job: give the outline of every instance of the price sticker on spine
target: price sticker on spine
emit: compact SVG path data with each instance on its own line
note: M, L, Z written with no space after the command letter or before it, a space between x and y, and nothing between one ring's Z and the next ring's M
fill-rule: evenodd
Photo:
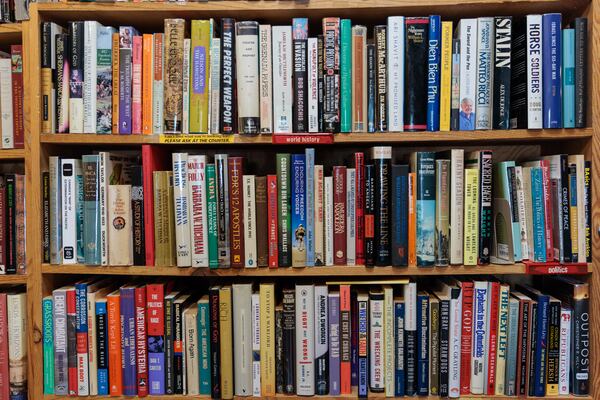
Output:
M206 134L188 134L174 135L162 134L159 138L159 143L166 144L229 144L234 143L234 135Z

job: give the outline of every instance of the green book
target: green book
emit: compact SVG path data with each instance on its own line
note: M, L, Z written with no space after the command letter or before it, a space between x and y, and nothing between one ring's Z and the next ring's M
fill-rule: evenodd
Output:
M53 346L54 342L53 315L53 296L46 296L43 300L43 305L42 309L43 315L43 341L44 383L44 394L54 394L54 350Z
M341 47L340 58L341 80L340 122L340 131L344 133L351 132L352 128L352 24L350 19L342 19L340 25L340 37Z
M198 335L199 339L198 344L198 348L199 374L200 380L199 395L211 395L211 377L210 346L210 338L209 334L210 328L210 316L208 295L204 295L197 303L198 309L197 323L198 327Z
M83 155L82 159L83 175L83 241L84 263L88 265L101 265L101 259L100 246L101 228L100 221L101 215L99 199L100 187L100 182L99 169L100 159L99 155Z
M217 224L217 207L216 184L216 173L214 164L206 164L206 178L207 208L208 241L209 268L215 269L219 267L218 256Z
M290 225L291 225L290 202L290 154L276 154L277 170L278 198L279 201L278 210L278 235L279 239L278 248L278 267L289 267L291 264L291 248L290 250L291 238Z

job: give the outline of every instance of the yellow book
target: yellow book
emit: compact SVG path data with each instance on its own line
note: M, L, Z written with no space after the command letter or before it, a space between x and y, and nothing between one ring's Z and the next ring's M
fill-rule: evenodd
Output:
M119 134L119 50L120 36L118 32L112 34L112 134Z
M478 251L478 230L479 226L478 222L479 202L479 169L466 168L465 171L465 179L464 218L464 265L477 265Z
M55 117L53 111L54 107L53 106L54 99L52 89L52 68L41 68L41 90L43 102L42 103L42 133L56 133L52 131L52 121Z
M191 24L191 49L190 72L190 104L189 129L190 133L208 133L209 117L209 103L208 88L210 65L210 47L212 34L211 29L211 25L209 20L193 20Z
M451 86L452 64L452 37L453 21L442 21L441 38L441 51L440 86L440 131L450 131L451 107Z
M219 319L220 341L221 375L221 399L233 399L234 393L233 368L233 353L232 330L232 301L231 286L224 286L219 289Z
M153 133L153 127L152 122L153 110L152 108L153 100L152 96L153 92L153 63L154 59L153 50L154 46L153 39L153 34L144 34L142 41L143 53L142 84L142 133L145 135L149 135Z
M259 290L260 296L260 365L261 383L261 396L274 396L276 392L275 343L275 291L274 284L270 283L262 283Z

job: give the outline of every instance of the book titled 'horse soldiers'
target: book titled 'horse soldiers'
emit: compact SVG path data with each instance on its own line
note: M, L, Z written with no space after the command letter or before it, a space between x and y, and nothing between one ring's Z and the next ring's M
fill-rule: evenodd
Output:
M236 124L235 81L236 79L235 68L235 20L231 18L222 18L221 23L221 78L220 85L221 87L220 100L221 120L220 133L229 134L235 132Z
M308 18L294 18L292 24L293 61L293 87L294 91L293 114L293 132L308 132L308 106L307 108L308 94L307 49L308 35Z
M183 79L181 67L183 63L183 43L185 35L185 20L181 19L167 19L164 21L165 41L164 64L164 133L182 133L183 105Z
M495 45L494 68L493 77L494 81L493 90L493 118L492 129L510 129L510 106L511 74L511 52L512 30L512 17L494 17L495 29Z
M404 131L414 131L425 130L427 127L427 95L427 70L425 67L428 63L428 40L429 18L425 17L407 17L405 20L406 29L405 40L405 59L406 65L404 69L405 73L404 102Z
M339 55L340 43L340 19L333 17L323 19L323 37L324 52L323 75L323 82L324 100L322 105L323 109L324 131L332 133L339 132L340 116L339 104L340 88L340 59Z
M256 21L244 21L236 23L236 57L238 101L238 128L240 134L255 134L259 133L260 118L259 83L259 63L258 42L259 26Z
M376 199L374 209L375 229L374 242L375 265L384 266L390 265L390 249L391 245L390 222L390 189L392 148L389 146L378 146L372 148L372 152L371 157L374 164L374 195Z

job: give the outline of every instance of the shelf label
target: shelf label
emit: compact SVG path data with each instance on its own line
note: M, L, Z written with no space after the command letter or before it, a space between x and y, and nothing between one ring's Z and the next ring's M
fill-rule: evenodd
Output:
M587 274L588 272L588 263L568 263L550 262L544 263L524 261L526 268L526 273L532 275L548 275Z
M208 134L183 134L175 135L163 134L159 136L159 143L166 144L229 144L234 143L234 135Z
M320 144L333 144L333 134L325 133L305 133L301 134L272 134L272 144L295 144L302 145L307 144L311 145Z

